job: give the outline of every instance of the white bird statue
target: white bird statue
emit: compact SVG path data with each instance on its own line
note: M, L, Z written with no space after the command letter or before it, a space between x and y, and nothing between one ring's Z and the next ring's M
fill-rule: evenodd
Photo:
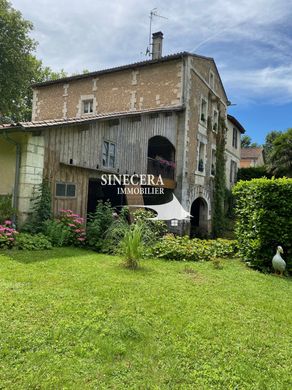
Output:
M282 257L281 258L281 253L283 254L284 252L282 247L280 246L278 246L276 255L274 256L272 260L272 264L276 274L279 272L282 277L284 272L286 268L286 263Z

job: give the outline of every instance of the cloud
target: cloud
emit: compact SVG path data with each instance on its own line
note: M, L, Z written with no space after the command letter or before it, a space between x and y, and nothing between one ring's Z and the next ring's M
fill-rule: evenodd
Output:
M84 69L95 70L145 59L144 54L148 42L149 26L149 11L156 6L160 14L168 18L167 20L157 17L153 19L153 31L161 30L165 33L164 46L164 54L187 50L214 57L217 63L228 94L237 101L248 102L258 99L280 102L292 101L291 82L291 60L292 44L290 27L292 14L291 0L213 0L209 3L204 0L186 0L176 1L150 0L146 2L138 2L134 0L114 0L110 2L103 0L39 0L32 3L31 0L12 0L13 6L21 11L26 18L33 21L35 28L33 35L39 43L37 54L45 63L56 70L63 68L69 73L78 72Z

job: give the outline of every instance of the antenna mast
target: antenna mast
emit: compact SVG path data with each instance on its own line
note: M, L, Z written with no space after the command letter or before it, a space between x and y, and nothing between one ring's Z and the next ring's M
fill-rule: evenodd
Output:
M168 18L158 14L157 12L157 8L153 8L150 12L149 19L150 17L149 32L149 37L148 46L146 50L145 56L151 56L152 51L151 49L152 45L151 41L152 35L152 26L153 18L155 17L159 17L164 19L168 19Z

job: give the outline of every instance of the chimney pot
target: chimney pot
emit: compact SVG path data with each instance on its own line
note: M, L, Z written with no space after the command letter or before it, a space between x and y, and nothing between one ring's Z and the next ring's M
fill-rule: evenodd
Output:
M158 59L162 57L162 47L163 33L160 31L152 34L152 58L153 60Z

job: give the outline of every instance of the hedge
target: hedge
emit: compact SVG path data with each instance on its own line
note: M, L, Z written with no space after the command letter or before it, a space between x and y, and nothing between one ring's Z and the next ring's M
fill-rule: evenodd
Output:
M243 168L239 168L237 174L237 179L238 181L243 180L251 180L255 178L264 178L262 177L268 178L272 178L272 176L267 170L265 166L261 166L259 167L253 167Z
M277 179L270 179L262 178L249 181L241 181L237 183L233 189L233 193L236 197L236 209L235 211L237 219L235 232L238 242L240 256L252 266L263 271L272 271L272 266L271 262L276 250L277 246L280 245L284 248L284 253L283 257L287 264L287 270L292 272L292 179L283 178Z
M167 234L159 241L149 249L148 256L170 260L185 261L207 261L216 258L233 257L236 253L237 245L236 241L232 240L221 239L211 240L191 239L187 236L179 237L181 236L175 236L171 234Z

